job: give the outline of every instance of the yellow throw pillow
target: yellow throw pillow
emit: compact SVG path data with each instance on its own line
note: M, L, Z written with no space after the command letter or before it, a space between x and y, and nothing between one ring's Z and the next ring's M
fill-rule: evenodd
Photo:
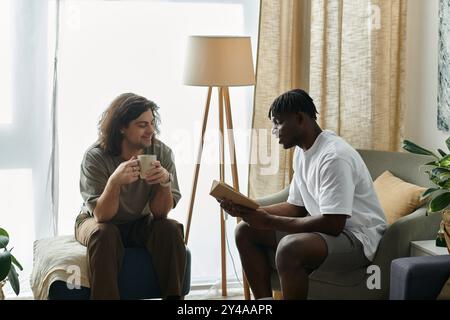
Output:
M398 219L411 213L424 204L426 199L420 201L420 195L427 189L407 182L395 176L390 171L386 171L378 177L374 182L375 191L386 216L388 224L389 225L393 224Z

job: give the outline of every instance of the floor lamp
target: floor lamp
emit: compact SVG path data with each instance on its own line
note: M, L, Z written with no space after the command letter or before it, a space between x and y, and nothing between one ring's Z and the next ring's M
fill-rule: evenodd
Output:
M229 86L243 86L254 85L255 81L250 37L220 36L190 36L188 43L188 53L185 67L184 84L188 85L208 87L206 102L204 110L200 143L197 156L187 219L185 239L186 245L188 241L199 172L211 98L213 87L218 87L218 108L220 137L219 141L220 159L220 181L225 181L224 154L224 114L226 119L229 144L231 168L234 189L239 191L238 174L237 167L229 91ZM222 296L227 296L226 273L226 254L225 223L222 209L220 209L221 243ZM246 299L250 299L249 287L244 274L244 294Z

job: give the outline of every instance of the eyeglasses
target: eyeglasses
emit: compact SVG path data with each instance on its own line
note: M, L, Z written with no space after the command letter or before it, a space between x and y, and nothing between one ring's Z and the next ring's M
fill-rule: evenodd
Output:
M276 135L277 134L278 134L280 128L280 124L272 123L272 131L271 129L272 134Z

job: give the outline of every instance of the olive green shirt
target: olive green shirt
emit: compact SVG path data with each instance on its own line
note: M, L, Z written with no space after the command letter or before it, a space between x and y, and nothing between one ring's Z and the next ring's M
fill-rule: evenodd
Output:
M125 161L121 156L113 156L105 153L97 142L89 148L85 154L81 165L80 182L80 189L83 200L82 212L87 213L92 216L98 199L103 192L109 178L120 164ZM146 183L144 179L140 179L130 184L121 186L119 203L119 207L117 213L110 222L120 224L133 221L144 216L152 214L149 207L149 204L159 186L158 184L150 185ZM157 156L157 159L166 170L173 175L173 180L171 183L171 188L173 200L173 207L175 207L181 197L179 189L173 153L171 149L158 139L154 138L151 146L143 150L145 154L153 154Z

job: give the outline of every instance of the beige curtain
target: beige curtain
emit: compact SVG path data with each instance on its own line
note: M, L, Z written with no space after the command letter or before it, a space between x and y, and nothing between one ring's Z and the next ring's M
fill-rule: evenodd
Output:
M258 58L253 127L256 133L252 136L252 151L249 175L249 195L256 198L279 190L288 185L290 181L292 152L279 150L279 168L274 174L261 174L267 166L263 157L270 144L265 144L261 129L266 129L269 138L271 124L267 117L267 112L271 102L281 93L298 86L308 91L314 100L319 112L318 123L324 129L333 130L356 148L387 150L399 150L403 133L402 121L404 105L404 75L406 31L406 0L296 0L289 1L261 0ZM271 152L277 152L273 146Z
M406 0L312 0L310 94L314 99L319 111L319 123L322 128L333 130L356 148L398 151L403 133L402 122L404 97L404 74L406 30Z
M310 4L310 0L284 0L280 1L268 0L262 0L260 7L260 17L258 51L256 76L257 80L255 91L253 122L253 128L249 174L249 195L254 198L278 191L290 183L292 172L292 150L285 151L271 134L272 125L267 116L270 105L277 96L286 91L297 87L308 88L309 78L309 70Z

